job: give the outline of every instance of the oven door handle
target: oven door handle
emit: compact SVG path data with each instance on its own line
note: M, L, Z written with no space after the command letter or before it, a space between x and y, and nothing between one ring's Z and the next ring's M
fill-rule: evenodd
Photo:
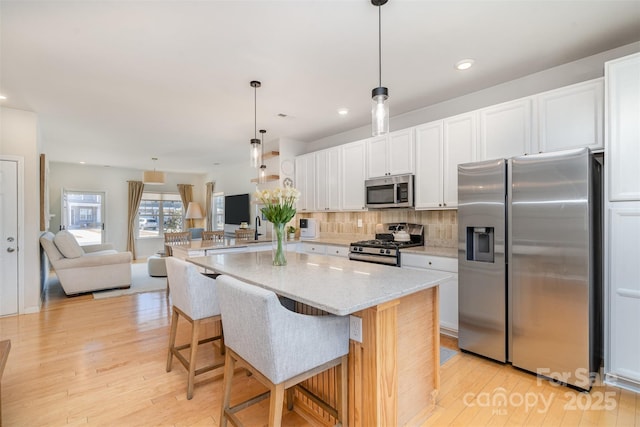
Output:
M359 261L371 262L376 263L395 266L398 266L398 261L397 257L383 256L375 255L349 253L349 259Z

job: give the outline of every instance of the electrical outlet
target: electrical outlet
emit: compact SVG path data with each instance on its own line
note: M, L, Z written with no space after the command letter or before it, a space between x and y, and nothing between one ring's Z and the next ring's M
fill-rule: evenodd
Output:
M363 223L362 219L358 219L357 222L357 226L358 228L362 228L363 227Z
M350 339L362 343L362 319L356 316L350 315Z

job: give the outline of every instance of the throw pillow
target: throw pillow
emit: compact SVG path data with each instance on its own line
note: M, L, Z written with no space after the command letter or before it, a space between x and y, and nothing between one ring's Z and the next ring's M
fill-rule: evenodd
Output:
M78 258L85 254L84 252L73 235L66 230L61 230L56 234L54 238L54 242L56 246L63 255L67 258Z

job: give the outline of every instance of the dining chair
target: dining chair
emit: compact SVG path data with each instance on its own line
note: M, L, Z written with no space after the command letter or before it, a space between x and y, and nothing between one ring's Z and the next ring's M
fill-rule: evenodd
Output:
M188 232L172 232L164 233L165 252L167 256L172 256L172 246L179 245L189 245L191 241L191 232L187 231Z
M202 234L202 240L204 241L208 241L223 242L224 240L224 231L203 231Z
M216 280L223 325L227 334L223 386L223 397L220 426L225 427L229 420L235 425L242 425L235 413L270 396L269 426L280 426L283 411L284 391L287 390L287 406L289 410L293 409L293 388L301 382L326 370L335 367L336 409L314 395L312 400L332 415L340 425L347 425L347 387L349 340L349 317L332 315L312 316L293 312L282 306L277 296L274 292L241 281L223 274ZM245 368L270 391L230 407L230 400L235 367ZM299 386L298 391L309 397L310 392Z
M254 240L255 236L255 230L253 229L236 229L235 232L235 236L236 240Z
M169 257L166 261L167 273L171 280L172 286L172 315L166 369L167 373L171 371L174 355L188 371L187 392L187 400L191 399L193 395L195 376L212 370L221 367L225 362L215 362L196 369L197 352L199 345L217 340L220 342L220 353L225 354L225 345L223 331L220 323L220 334L200 340L199 338L201 322L210 318L219 323L221 319L216 280L199 273L195 265L174 257ZM179 346L175 345L178 323L180 315L192 325L190 342ZM181 351L190 349L189 359L185 358Z

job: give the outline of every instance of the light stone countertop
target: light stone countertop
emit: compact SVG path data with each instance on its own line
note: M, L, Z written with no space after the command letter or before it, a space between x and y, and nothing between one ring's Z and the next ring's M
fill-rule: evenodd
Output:
M458 248L442 247L419 246L403 249L400 251L403 253L412 253L422 255L437 256L441 257L454 258L458 258Z
M192 241L189 249L193 250L202 249L210 250L221 249L238 248L257 245L271 245L273 240L262 237L258 240L237 240L234 238L225 238L224 242L216 242L196 240ZM429 246L421 246L402 249L401 253L413 253L421 255L426 255L453 258L458 258L458 248L437 247ZM328 238L304 239L287 240L287 243L305 243L325 245L332 245L348 247L351 243L357 240L355 239L342 238L336 237ZM181 246L177 245L178 251Z
M458 257L458 248L426 246L418 246L409 248L401 249L401 253L413 253L423 255L438 256L443 257L454 258ZM317 244L330 245L347 246L358 239L351 239L337 238L321 238L306 240L299 240L304 243L304 242Z
M288 266L276 267L272 266L272 256L270 252L254 252L250 253L230 253L188 258L187 260L197 265L219 273L226 274L273 291L278 294L337 315L346 315L426 289L430 288L451 277L448 273L433 271L420 271L363 262L355 262L346 258L286 252Z

